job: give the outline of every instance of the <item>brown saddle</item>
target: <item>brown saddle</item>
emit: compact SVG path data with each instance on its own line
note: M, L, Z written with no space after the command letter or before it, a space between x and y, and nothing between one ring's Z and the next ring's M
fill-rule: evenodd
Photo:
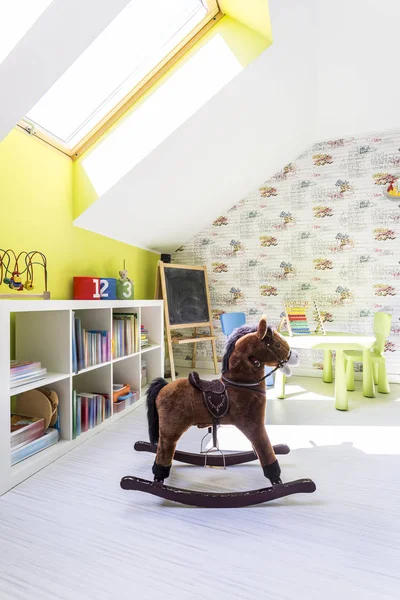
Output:
M192 386L202 392L205 405L212 417L214 422L217 421L226 415L229 410L229 399L228 392L225 385L222 381L217 379L210 381L200 379L199 374L193 371L189 374L188 379Z

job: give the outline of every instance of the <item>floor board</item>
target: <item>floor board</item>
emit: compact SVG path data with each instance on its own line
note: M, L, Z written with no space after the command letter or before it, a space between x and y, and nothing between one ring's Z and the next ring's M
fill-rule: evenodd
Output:
M350 397L350 410L346 413L334 410L332 386L310 378L293 378L287 383L288 399L276 400L272 391L268 392L267 428L273 443L288 442L293 452L280 458L284 481L309 476L318 484L314 495L294 496L261 506L234 510L206 510L173 505L152 497L119 489L119 479L126 474L150 477L153 456L133 452L133 442L148 437L143 406L0 498L0 600L131 600L180 599L251 600L255 598L276 600L399 599L400 580L399 457L400 386L392 386L392 394L367 400L360 394L360 383ZM265 486L265 479L257 463L222 469L205 469L174 463L169 484L202 490L231 491ZM227 449L246 449L249 443L232 427L221 429L221 445ZM180 447L197 452L202 433L193 427L181 440Z

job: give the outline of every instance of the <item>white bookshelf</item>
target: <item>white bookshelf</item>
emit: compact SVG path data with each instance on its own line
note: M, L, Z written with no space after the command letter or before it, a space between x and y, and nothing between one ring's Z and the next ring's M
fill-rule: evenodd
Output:
M147 380L162 376L164 371L163 316L163 304L161 300L115 301L64 301L24 300L0 300L0 495L5 492L86 440L138 407L145 399L146 385L141 390L141 361L145 360L147 368ZM10 432L10 402L12 397L29 390L49 386L56 391L59 397L60 431L60 442L30 457L11 467ZM150 345L135 353L84 369L75 374L72 370L72 333L73 313L82 319L83 326L89 329L103 329L112 331L112 312L132 312L138 313L139 323L144 325L148 331ZM141 391L139 400L122 411L112 415L99 425L73 439L72 428L72 391L107 393L112 399L112 387L114 383L129 383L133 389ZM47 379L10 389L10 323L15 318L15 356L17 360L40 361L47 370Z

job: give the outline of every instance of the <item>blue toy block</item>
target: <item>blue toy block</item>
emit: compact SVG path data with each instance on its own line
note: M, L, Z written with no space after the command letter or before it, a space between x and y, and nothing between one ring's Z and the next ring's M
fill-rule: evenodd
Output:
M101 300L116 300L117 296L116 291L116 278L100 278L100 292Z

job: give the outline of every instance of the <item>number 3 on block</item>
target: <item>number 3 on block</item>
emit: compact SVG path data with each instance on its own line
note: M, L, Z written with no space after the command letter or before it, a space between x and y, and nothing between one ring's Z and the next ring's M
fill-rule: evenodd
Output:
M117 280L116 283L116 295L117 299L122 300L127 300L134 299L134 289L132 283L129 281L123 281Z

